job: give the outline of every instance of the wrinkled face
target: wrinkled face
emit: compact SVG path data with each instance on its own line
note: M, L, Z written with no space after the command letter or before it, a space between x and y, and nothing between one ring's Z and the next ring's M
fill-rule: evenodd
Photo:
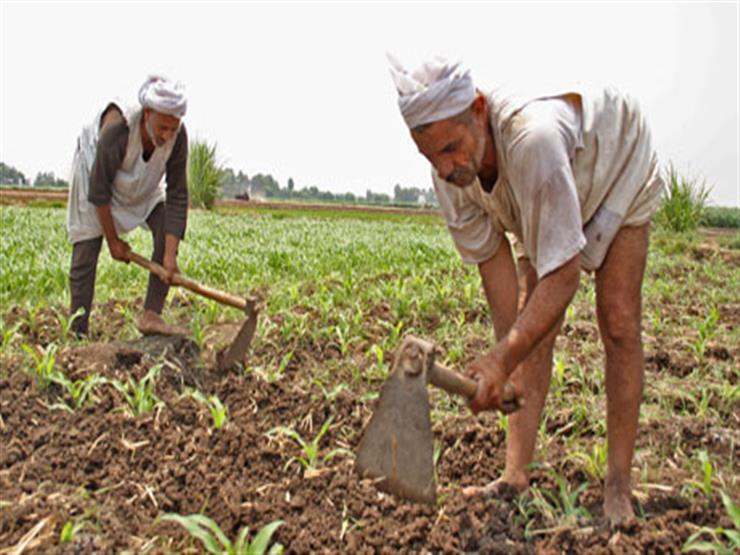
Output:
M474 181L482 164L485 148L485 136L473 117L463 120L452 118L433 123L421 131L412 130L411 135L419 150L431 163L441 178L457 186L464 187L471 185Z
M144 110L144 120L145 128L150 139L156 147L160 147L176 135L180 125L180 119L170 115L157 112L148 108Z

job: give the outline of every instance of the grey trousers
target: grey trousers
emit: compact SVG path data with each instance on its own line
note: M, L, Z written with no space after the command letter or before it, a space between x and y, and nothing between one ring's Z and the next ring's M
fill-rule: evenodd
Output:
M70 286L71 300L70 315L74 314L80 307L84 308L84 313L75 320L71 327L72 331L78 335L87 334L94 292L97 264L103 238L99 237L92 239L78 242L73 245L72 258L70 270ZM146 221L152 232L154 245L152 260L161 264L163 260L165 247L165 235L164 231L165 217L165 208L164 203L159 203L152 211ZM162 311L169 288L170 287L150 272L144 308L158 313Z

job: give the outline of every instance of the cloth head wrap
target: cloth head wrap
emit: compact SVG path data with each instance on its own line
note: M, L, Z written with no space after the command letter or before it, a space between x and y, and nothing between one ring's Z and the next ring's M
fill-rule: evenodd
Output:
M421 125L449 118L461 113L469 107L475 98L475 89L469 70L462 67L460 63L451 63L440 57L433 58L412 71L406 70L397 59L388 53L391 73L396 85L399 95L398 103L403 117L410 130Z
M139 90L139 100L142 106L146 108L150 108L156 111L176 117L181 118L185 115L187 108L187 99L185 95L185 87L179 82L174 82L162 76L154 75L148 77Z

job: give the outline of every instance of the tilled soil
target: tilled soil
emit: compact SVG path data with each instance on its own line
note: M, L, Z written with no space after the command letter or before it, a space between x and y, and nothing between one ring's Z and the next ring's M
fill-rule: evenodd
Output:
M215 520L232 539L243 525L254 531L275 519L285 521L273 538L291 552L323 551L369 553L478 551L484 553L566 552L675 553L699 526L730 525L717 496L708 502L681 492L684 477L664 468L662 482L635 491L639 519L618 531L610 531L602 520L600 487L592 483L579 500L592 517L555 527L540 514L526 514L521 498L472 500L462 497L461 488L497 477L504 462L504 433L497 428L496 416L450 416L435 422L435 438L442 453L437 467L439 503L435 506L409 504L377 491L371 481L357 479L351 458L375 403L347 389L328 399L319 389L300 389L300 372L310 371L294 367L280 380L271 384L258 375L235 372L221 374L200 366L191 344L181 342L171 350L156 387L163 406L135 418L126 412L121 394L108 384L98 388L94 405L72 412L48 409L60 396L56 386L41 391L33 379L13 364L0 384L0 502L0 547L24 545L27 553L91 553L96 552L202 550L179 525L157 519L165 513L203 513ZM77 379L94 369L113 379L142 378L153 364L142 343L132 344L92 344L62 352L59 361ZM737 459L737 432L715 429L699 419L676 419L641 430L640 442L668 443L678 435L687 451L702 448ZM277 426L293 426L306 440L314 437L329 418L334 419L321 445L318 468L308 471L292 458L301 454L295 441L269 432ZM192 398L180 395L190 385L217 396L230 409L227 425L216 431L208 410ZM88 522L71 543L59 545L61 528L73 517ZM540 470L534 472L534 484L545 490L557 490L550 473ZM548 446L549 459L562 460L567 450L561 439ZM580 471L565 467L565 475L573 489L586 480ZM651 361L656 366L670 365L659 352ZM347 450L322 460L336 448Z

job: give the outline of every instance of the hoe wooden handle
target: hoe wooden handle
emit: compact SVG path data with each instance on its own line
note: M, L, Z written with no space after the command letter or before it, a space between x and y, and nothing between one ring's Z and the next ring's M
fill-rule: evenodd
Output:
M428 371L428 377L430 382L437 387L443 389L449 393L460 395L470 400L475 396L478 388L478 382L468 378L458 372L439 365L435 363ZM507 382L504 387L502 406L503 412L507 413L512 412L523 406L522 400L516 396L516 391L511 383Z
M241 297L224 292L204 285L194 280L188 278L180 274L173 274L171 281L172 285L183 287L195 293L218 302L222 304L234 307L242 310L246 310L247 304L247 300ZM160 279L164 280L166 276L166 271L161 265L134 252L129 252L129 260L157 275Z

